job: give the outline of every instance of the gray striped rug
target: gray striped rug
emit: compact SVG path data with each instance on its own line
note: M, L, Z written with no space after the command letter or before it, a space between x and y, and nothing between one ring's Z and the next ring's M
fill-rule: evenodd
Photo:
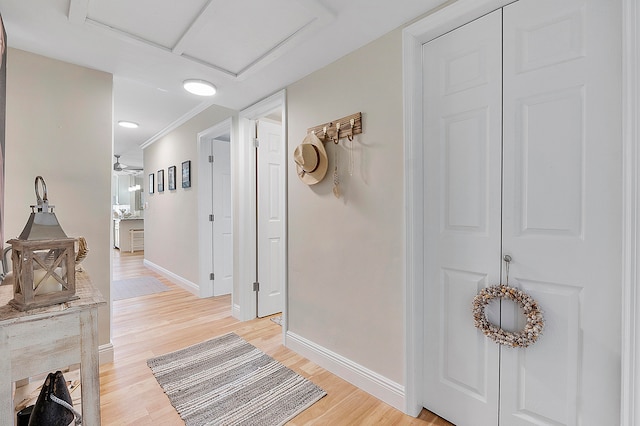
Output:
M157 380L187 426L216 425L254 425L258 426L282 425L326 395L322 389L270 357L234 333L230 333L147 361Z

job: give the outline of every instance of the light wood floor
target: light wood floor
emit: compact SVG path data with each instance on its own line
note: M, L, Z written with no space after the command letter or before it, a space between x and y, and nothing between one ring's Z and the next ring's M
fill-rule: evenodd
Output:
M424 409L417 419L404 414L282 346L282 328L268 318L240 322L231 317L230 296L200 299L143 266L143 256L140 251L133 254L114 251L113 280L146 275L154 276L170 287L171 291L113 302L112 339L114 347L114 362L100 367L101 395L101 417L103 425L180 425L184 424L153 376L146 364L148 358L179 349L228 332L234 332L280 362L319 385L327 392L327 396L293 419L287 425L395 425L448 426L452 425Z

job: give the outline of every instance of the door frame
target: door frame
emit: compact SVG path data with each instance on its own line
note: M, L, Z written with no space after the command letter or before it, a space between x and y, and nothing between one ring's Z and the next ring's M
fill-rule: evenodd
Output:
M231 117L197 134L197 145L198 195L198 236L199 270L198 274L199 290L199 297L205 298L214 296L214 281L210 279L210 275L213 271L213 234L207 228L211 226L210 218L212 202L212 170L209 163L206 145L212 140L226 133L230 133L230 144L233 144L236 139L232 118Z
M233 316L241 321L245 321L257 318L256 311L256 298L253 286L257 272L257 239L256 216L257 212L256 197L257 193L256 182L256 152L254 144L255 132L255 121L277 110L281 110L283 152L286 152L287 141L286 104L286 93L284 89L241 111L239 115L237 155L234 155L234 145L231 146L232 152L232 159L239 159L232 162L232 176L236 177L237 181L234 205L238 206L237 218L238 226L234 226L234 230L238 235L234 237L234 243L238 241L237 261L234 259L234 286L234 296L232 310ZM282 267L284 272L284 295L283 318L286 318L288 278L287 269L287 247L285 242L285 254ZM284 241L287 241L286 189L287 185L286 160L282 165L285 170L281 196L285 198L285 209L283 213L285 224ZM286 321L283 321L283 336L286 331Z
M405 194L405 358L405 412L416 417L422 408L422 392L420 382L422 376L423 338L422 318L424 313L422 302L424 294L423 285L424 270L422 263L424 252L422 219L423 215L422 128L422 45L428 41L516 0L460 0L403 29L403 62ZM622 89L623 115L622 119L623 179L622 205L623 217L621 266L622 271L621 360L621 424L631 426L640 421L640 326L638 317L640 313L640 273L638 261L640 238L640 148L638 140L640 134L640 8L634 0L622 0Z

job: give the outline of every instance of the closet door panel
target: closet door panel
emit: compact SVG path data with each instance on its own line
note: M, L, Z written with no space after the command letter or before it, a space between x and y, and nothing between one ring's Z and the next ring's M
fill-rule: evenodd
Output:
M499 348L475 329L471 315L472 300L479 290L499 281L500 263L501 59L501 11L497 11L424 45L424 116L425 234L425 313L424 406L458 425L496 425L498 417ZM499 321L499 309L496 305L491 318Z
M581 288L554 283L519 280L518 287L534 298L544 309L544 313L553 312L553 320L547 322L544 336L535 344L525 349L502 348L502 357L508 357L511 363L518 364L516 369L503 369L500 374L511 376L502 381L512 383L511 387L501 389L502 410L501 425L531 424L570 425L578 424L579 380L581 372L581 335L580 306ZM518 318L513 327L507 324L502 325L508 329L522 330L525 325L524 317L512 303L503 303L505 311L503 317ZM544 352L553 347L553 362L549 362ZM513 403L517 404L517 411L505 411L513 409Z
M514 209L515 218L513 233L522 236L556 236L565 239L579 239L583 236L585 148L584 130L584 92L581 87L573 88L533 96L516 101L516 125L521 129L517 143L513 147L513 167L516 199L511 201Z
M521 0L504 8L504 145L503 242L504 252L511 255L510 284L524 289L538 299L546 320L544 335L532 346L525 349L503 349L501 361L501 424L510 425L556 424L561 425L619 424L620 376L619 372L621 275L621 173L620 75L619 50L620 6L618 1L598 0ZM503 310L503 326L521 328L522 317L514 308Z

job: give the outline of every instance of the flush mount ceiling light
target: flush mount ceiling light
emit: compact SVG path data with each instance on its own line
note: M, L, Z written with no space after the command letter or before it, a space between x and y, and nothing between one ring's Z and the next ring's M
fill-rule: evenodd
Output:
M118 123L121 127L128 128L137 128L139 127L138 123L135 123L135 122L120 120L122 121L118 121Z
M203 96L212 96L216 93L217 89L213 84L209 82L204 80L194 79L188 79L183 82L183 87L189 92L196 95Z

